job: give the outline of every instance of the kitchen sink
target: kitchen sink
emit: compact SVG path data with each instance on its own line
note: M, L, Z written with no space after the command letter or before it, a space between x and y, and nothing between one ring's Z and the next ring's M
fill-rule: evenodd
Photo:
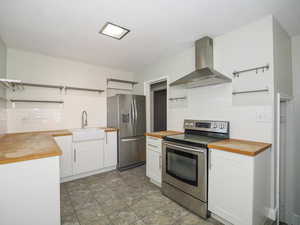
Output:
M86 141L91 140L104 139L104 130L99 128L81 128L77 129L73 129L72 131L73 137L73 142Z

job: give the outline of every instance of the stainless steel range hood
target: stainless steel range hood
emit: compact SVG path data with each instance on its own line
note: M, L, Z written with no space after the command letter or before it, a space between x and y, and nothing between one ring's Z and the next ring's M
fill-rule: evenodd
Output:
M213 68L213 40L209 37L205 37L200 39L195 42L195 53L196 59L195 63L196 67L196 70L177 80L171 83L170 86L185 85L189 88L204 86L214 85L228 82L232 82L230 78L220 73Z

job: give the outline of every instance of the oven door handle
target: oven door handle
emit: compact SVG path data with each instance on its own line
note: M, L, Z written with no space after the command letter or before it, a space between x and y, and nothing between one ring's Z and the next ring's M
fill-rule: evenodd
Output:
M167 143L166 145L168 146L177 148L186 150L196 152L204 153L205 150L192 148L188 147L181 146Z

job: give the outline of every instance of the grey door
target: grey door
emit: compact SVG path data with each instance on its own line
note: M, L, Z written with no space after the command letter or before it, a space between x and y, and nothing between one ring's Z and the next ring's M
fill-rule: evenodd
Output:
M134 113L133 96L131 95L119 95L118 103L119 119L119 126L120 130L119 132L120 138L126 137L135 136L134 120Z
M133 136L135 137L130 137L120 138L119 147L119 155L118 168L121 169L125 167L129 167L135 164L146 161L145 160L145 151L146 141L145 136Z
M153 92L154 97L153 110L154 128L154 132L161 131L163 131L167 129L167 91L165 88L164 90L160 90L156 91Z

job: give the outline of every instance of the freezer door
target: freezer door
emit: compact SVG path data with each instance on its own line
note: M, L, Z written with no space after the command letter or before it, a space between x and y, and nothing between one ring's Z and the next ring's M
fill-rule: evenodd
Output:
M118 122L119 120L119 126L118 126L120 129L119 134L121 138L126 137L135 136L134 119L134 109L133 96L131 95L119 95L118 98L118 107L119 117Z
M121 168L128 167L137 163L144 162L146 159L146 139L144 135L140 136L138 136L122 138L119 139L118 166L119 170Z
M133 119L134 125L134 134L135 136L144 135L146 131L146 109L145 100L145 96L138 95L134 95L136 96L133 96L133 109L134 107L133 113L134 121Z

